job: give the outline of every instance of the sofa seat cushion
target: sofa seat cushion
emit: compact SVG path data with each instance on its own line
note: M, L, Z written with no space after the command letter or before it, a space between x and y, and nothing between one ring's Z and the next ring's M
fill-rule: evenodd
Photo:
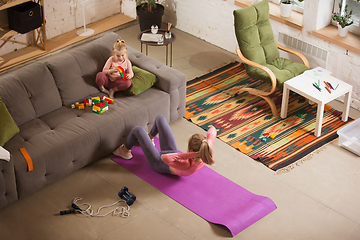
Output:
M4 148L11 152L14 163L17 181L18 195L21 198L70 173L96 160L109 154L125 141L127 135L134 126L142 126L147 130L149 130L157 115L162 114L169 120L170 97L168 93L162 91L156 88L151 88L141 94L136 96L129 96L121 95L116 98L113 103L109 105L109 110L99 114L93 113L91 107L87 107L83 110L73 109L69 106L64 106L39 118L19 126L20 132L5 144ZM27 171L27 164L20 152L19 149L24 147L32 159L34 168L32 172Z
M5 145L5 148L11 152L14 164L17 182L17 189L19 198L23 197L72 172L110 153L107 145L112 146L112 141L119 142L124 133L124 118L115 112L108 112L98 115L92 112L91 109L83 110L75 110L68 107L63 108L53 112L46 116L50 119L65 113L70 118L54 128L51 128L46 122L48 119L37 119L20 126L21 131ZM33 171L27 171L27 164L24 158L19 151L20 148L25 148L32 160L33 164ZM84 111L80 116L75 112Z

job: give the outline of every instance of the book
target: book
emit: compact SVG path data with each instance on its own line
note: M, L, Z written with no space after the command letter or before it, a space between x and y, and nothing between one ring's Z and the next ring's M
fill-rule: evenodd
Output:
M143 33L141 37L141 41L154 42L159 42L160 39L163 38L163 35L161 34Z

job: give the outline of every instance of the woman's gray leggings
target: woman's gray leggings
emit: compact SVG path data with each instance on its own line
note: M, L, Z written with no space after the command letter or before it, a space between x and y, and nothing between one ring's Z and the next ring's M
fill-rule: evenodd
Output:
M127 138L125 145L126 149L131 149L135 144L139 143L143 152L145 155L151 167L156 171L160 173L166 173L171 174L170 170L168 165L164 163L161 159L162 154L172 153L176 153L178 152L175 140L171 129L166 120L163 116L160 115L156 117L153 127L150 132L151 136L156 136L158 133L159 135L161 153L156 149L144 128L138 126L133 128L130 132Z

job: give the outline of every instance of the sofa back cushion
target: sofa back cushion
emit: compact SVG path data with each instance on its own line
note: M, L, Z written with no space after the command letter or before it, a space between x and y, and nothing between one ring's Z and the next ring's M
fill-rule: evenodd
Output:
M111 56L112 47L119 35L111 33L84 45L71 50L59 56L57 56L47 61L46 64L53 75L61 96L63 105L67 105L75 103L77 101L84 99L90 95L98 94L99 90L95 82L96 74L101 71L106 61Z
M61 107L62 106L59 93L54 81L53 77L46 66L41 62L36 62L0 77L0 96L3 100L16 124L19 126L36 118L44 115Z
M65 53L46 62L46 64L54 77L57 86L60 94L63 105L68 105L74 103L79 100L98 91L95 84L93 80L89 78L85 78L82 73L82 71L77 60L69 53Z
M98 72L102 70L107 60L111 55L113 46L117 39L121 39L119 35L115 33L109 33L89 43L68 52L73 55L78 62L84 77L89 77L87 76L94 78L91 80L95 81L95 77Z

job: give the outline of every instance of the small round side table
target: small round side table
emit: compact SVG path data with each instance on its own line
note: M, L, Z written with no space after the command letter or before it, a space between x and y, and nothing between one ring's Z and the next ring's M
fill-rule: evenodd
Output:
M162 34L164 38L163 44L159 44L156 42L142 41L141 38L143 33L151 33L151 31L149 28L148 30L142 31L138 36L138 40L140 41L141 45L141 52L143 52L143 44L145 44L146 48L146 55L148 55L148 46L166 46L166 65L168 65L169 52L168 47L170 44L170 67L172 67L172 44L176 39L175 33L171 32L171 37L170 39L166 39L164 35L165 35L166 30L160 29L158 30L157 34Z

